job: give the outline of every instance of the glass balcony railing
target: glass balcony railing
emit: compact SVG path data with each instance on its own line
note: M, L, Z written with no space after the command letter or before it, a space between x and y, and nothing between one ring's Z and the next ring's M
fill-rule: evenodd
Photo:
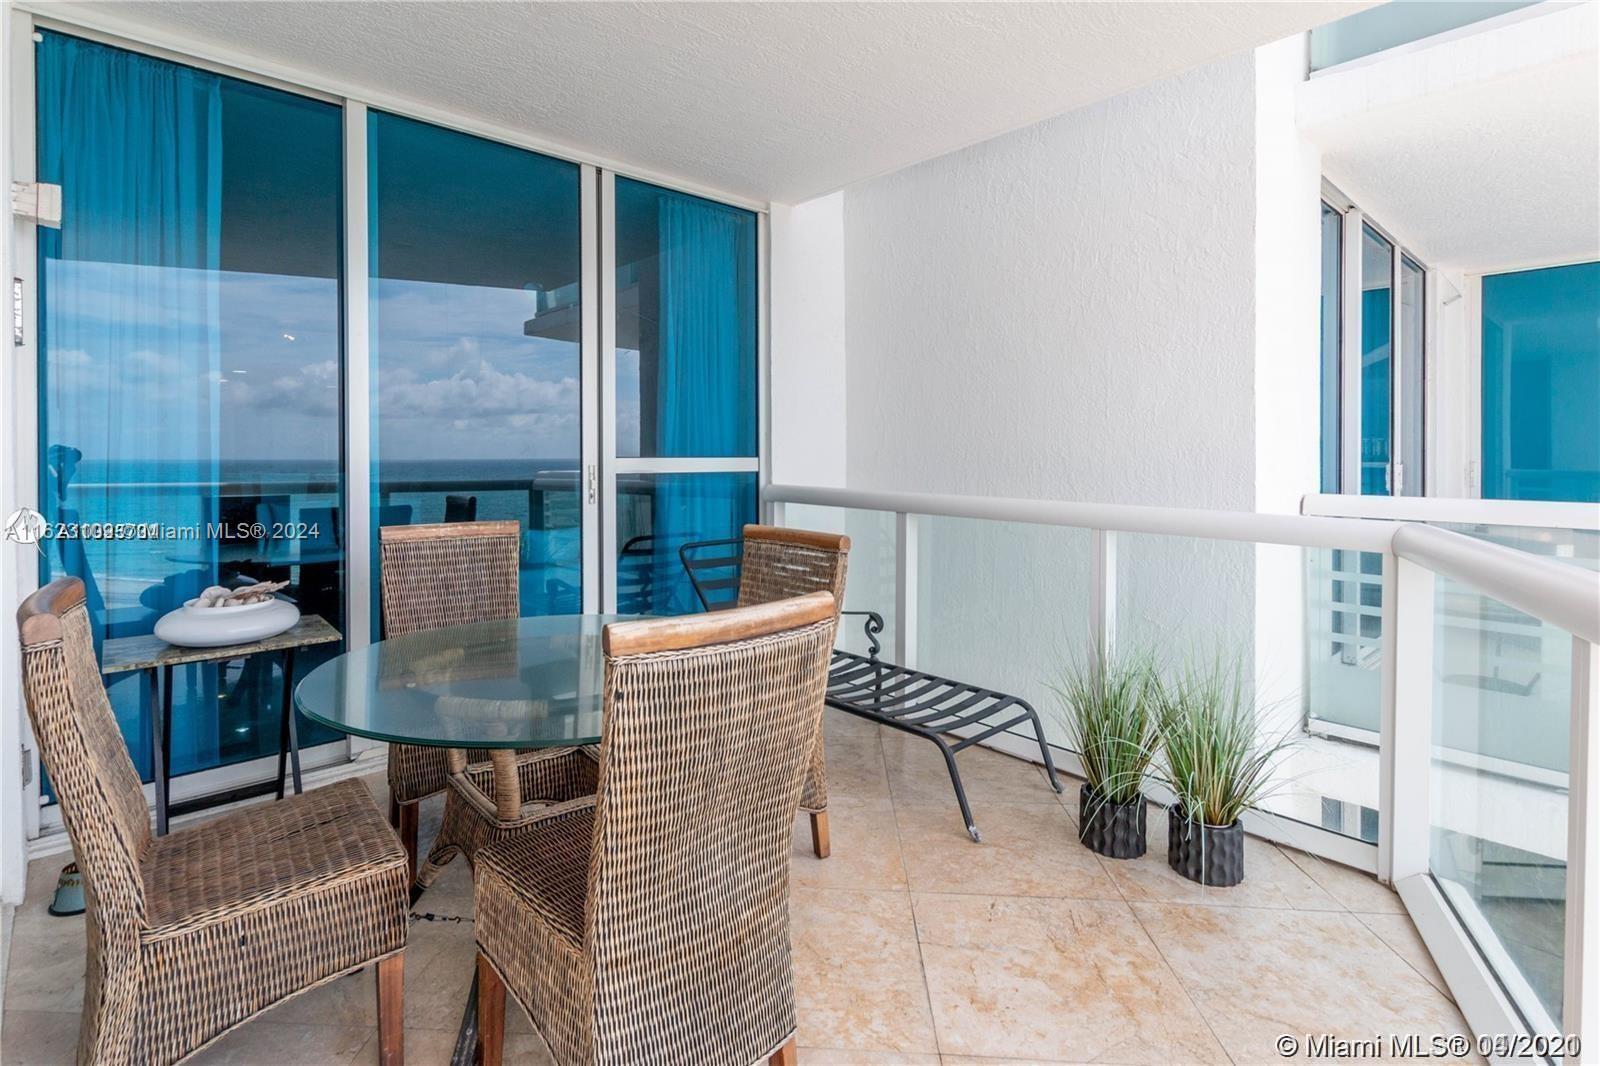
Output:
M1321 70L1533 5L1538 0L1467 0L1463 3L1444 0L1393 0L1312 30L1310 34L1311 71Z
M1274 763L1275 789L1244 822L1257 835L1374 873L1394 886L1457 993L1478 981L1485 1000L1510 1004L1488 1031L1594 1033L1593 1013L1578 1009L1600 981L1600 955L1568 931L1600 892L1596 833L1569 835L1577 804L1592 802L1593 744L1574 749L1574 711L1600 718L1600 591L1597 516L1561 505L1425 499L1307 497L1305 515L1293 516L770 486L763 493L780 524L847 532L853 541L846 608L879 610L888 622L887 658L1028 699L1039 711L1058 766L1076 772L1053 684L1089 641L1149 650L1171 666L1191 655L1225 654L1243 667L1263 739L1291 737L1288 753ZM1031 737L998 735L983 742L1038 762Z

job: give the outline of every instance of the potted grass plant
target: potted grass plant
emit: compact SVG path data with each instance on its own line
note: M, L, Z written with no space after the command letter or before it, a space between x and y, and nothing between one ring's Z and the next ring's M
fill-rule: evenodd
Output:
M1168 863L1175 871L1192 880L1210 886L1234 886L1244 879L1244 832L1241 821L1244 812L1259 805L1275 788L1274 772L1292 740L1291 733L1272 738L1263 732L1241 658L1218 655L1206 661L1189 663L1176 680L1157 687L1162 756L1155 775L1176 797L1169 811Z
M1146 807L1143 784L1159 745L1159 707L1156 695L1156 670L1151 653L1140 649L1109 654L1098 648L1071 665L1056 690L1070 746L1080 754L1085 781L1080 790L1079 840L1097 853L1111 858L1138 858L1147 848Z

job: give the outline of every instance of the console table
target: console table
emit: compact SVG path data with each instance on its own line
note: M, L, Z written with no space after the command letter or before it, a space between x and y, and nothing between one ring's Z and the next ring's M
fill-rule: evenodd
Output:
M151 724L157 836L167 834L169 815L183 814L272 792L280 799L284 796L286 764L292 775L293 791L298 794L302 789L298 742L292 698L294 658L297 648L341 641L341 633L318 615L305 615L288 631L261 640L243 644L205 648L176 647L150 635L116 638L104 641L101 653L101 671L104 676L140 670L150 686L152 713ZM218 796L197 797L173 807L170 803L171 726L172 710L172 671L175 666L199 663L221 663L273 652L281 653L282 691L277 774L275 780L231 790Z

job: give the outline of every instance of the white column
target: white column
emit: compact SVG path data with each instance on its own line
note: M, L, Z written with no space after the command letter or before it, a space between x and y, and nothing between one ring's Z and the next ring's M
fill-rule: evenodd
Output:
M1380 729L1379 879L1393 883L1413 874L1426 873L1429 861L1431 742L1433 708L1434 612L1435 574L1424 566L1385 553L1382 589L1382 685Z
M1596 776L1600 771L1600 647L1575 636L1572 641L1571 702L1565 929L1563 1031L1581 1038L1585 1061L1600 1051L1600 869L1600 783Z
M896 605L895 634L895 661L900 665L914 669L917 663L918 561L918 548L919 516L905 513L896 513L896 562L895 583Z

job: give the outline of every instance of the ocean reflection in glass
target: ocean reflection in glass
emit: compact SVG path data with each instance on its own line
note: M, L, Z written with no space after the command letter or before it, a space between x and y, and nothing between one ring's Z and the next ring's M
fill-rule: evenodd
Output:
M380 525L504 519L522 522L521 609L524 616L582 612L581 504L579 490L581 392L579 167L571 163L375 110L369 115L370 318L374 476L373 633L379 632L376 530Z
M338 107L50 31L36 44L38 175L63 188L62 228L40 228L39 480L41 507L53 523L159 523L173 534L147 539L56 539L43 546L40 578L72 574L84 579L96 641L150 633L157 618L209 584L286 579L302 610L343 626L342 554L334 531L341 492L339 286L341 129ZM179 669L174 676L173 771L181 775L276 752L279 685L267 659ZM149 777L148 696L136 675L111 685L112 704L140 772ZM324 538L319 549L247 528L254 522L304 525ZM301 723L306 747L336 738L331 732ZM302 655L303 671L339 649Z

